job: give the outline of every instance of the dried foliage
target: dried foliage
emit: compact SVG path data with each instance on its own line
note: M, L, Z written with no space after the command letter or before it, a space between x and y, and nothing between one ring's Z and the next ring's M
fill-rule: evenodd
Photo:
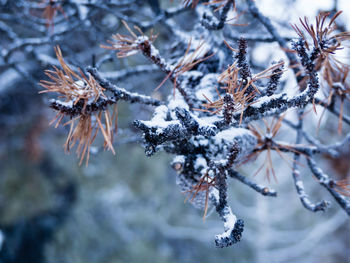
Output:
M249 77L247 81L243 81L239 78L239 74L241 69L237 67L237 61L231 65L223 72L218 76L218 82L224 86L220 87L225 90L227 93L223 96L221 96L219 91L216 89L219 98L215 101L211 101L204 93L203 95L208 102L201 105L207 109L196 109L199 110L206 111L211 113L216 114L222 111L224 115L230 115L226 117L228 123L231 121L233 113L237 112L241 112L240 119L240 125L242 122L243 114L246 108L253 104L259 102L255 98L261 92L255 84L255 82L265 78L269 79L277 74L281 74L280 68L284 65L284 62L282 61L256 74L251 77ZM254 88L249 92L247 91L252 87ZM276 69L280 70L277 73Z
M329 19L330 13L326 12L320 13L316 18L316 25L310 24L307 18L304 16L304 20L300 19L301 27L296 25L292 26L299 36L304 40L305 46L311 53L311 59L315 61L315 68L321 75L323 80L321 83L324 92L327 98L326 101L329 105L337 97L340 101L340 112L339 117L338 132L341 133L342 127L342 119L344 103L345 100L350 100L350 91L348 74L350 69L350 65L343 62L337 56L337 51L344 49L346 45L346 41L350 40L350 32L337 32L336 20L343 11L339 11L330 18ZM307 81L307 77L305 77L303 81ZM327 20L329 21L327 25Z
M185 201L189 200L193 203L199 193L204 192L205 194L204 209L203 220L205 220L207 213L209 205L209 196L210 188L212 187L216 187L215 177L210 176L209 171L209 169L200 179L197 184L192 186L191 189L186 191L187 197Z
M207 101L207 102L202 105L207 109L201 110L213 113L211 114L216 114L223 110L223 114L232 116L236 112L241 112L241 116L240 123L241 123L243 115L244 110L250 105L255 102L252 101L256 95L255 90L248 94L247 95L246 91L249 85L242 86L242 82L239 81L238 76L238 69L236 66L236 62L226 69L219 77L218 81L226 86L220 87L225 90L226 94L223 96L221 96L219 91L216 89L219 99L215 101L211 101L208 97L203 94ZM228 122L232 119L228 116L227 118Z
M342 179L344 180L339 180L334 183L335 190L341 194L345 196L350 196L350 179Z
M177 81L180 75L191 70L192 68L215 55L216 54L213 54L206 56L207 52L208 52L205 46L205 42L204 41L200 41L196 47L192 49L191 42L192 44L192 40L191 38L188 44L184 55L180 58L173 68L158 86L155 90L157 90L170 78L172 79L173 83L173 87L174 98L175 96L175 91L178 84Z
M127 57L136 54L138 51L143 49L145 45L149 45L153 43L158 36L153 34L153 29L150 33L150 36L146 36L138 26L134 26L134 28L140 35L139 37L128 25L123 19L122 22L125 27L130 34L131 35L122 35L118 33L112 36L113 41L107 41L111 46L105 45L101 45L102 48L113 50L117 50L117 57L120 58Z
M270 182L271 174L276 182L278 181L273 164L272 157L272 152L275 151L283 161L285 161L290 168L292 168L290 162L294 162L286 156L283 151L287 150L292 153L303 154L295 150L292 145L287 145L277 141L276 138L282 126L285 115L282 115L278 118L273 118L269 121L270 120L263 119L264 128L252 123L248 125L249 129L251 130L258 140L258 142L255 149L248 159L249 160L255 159L259 155L264 152L266 152L265 159L262 164L257 170L254 174L254 176L260 173L265 166L265 172L268 182Z
M54 66L54 70L46 70L45 73L52 81L42 80L40 85L46 89L39 93L44 93L51 92L60 94L59 98L64 100L52 102L56 107L58 113L55 118L51 123L53 123L57 120L56 127L60 124L64 116L69 115L72 119L63 125L70 125L69 133L65 145L64 145L67 152L77 143L78 145L76 151L81 163L86 156L86 164L88 164L91 144L93 143L100 130L104 138L104 147L110 150L115 154L113 146L114 123L117 124L117 112L115 106L112 116L107 108L101 109L97 107L96 103L107 99L104 93L104 89L90 74L88 78L80 69L79 74L73 71L64 60L59 45L55 49L57 58L61 66L61 70ZM66 108L65 105L79 109L74 111ZM104 118L105 125L102 124Z
M53 31L54 24L54 20L58 12L61 12L65 17L65 13L61 5L58 0L44 0L40 3L44 6L44 10L42 15L46 20L47 21L46 24L47 27L52 29Z
M86 106L89 102L95 102L101 97L106 97L103 93L104 90L96 81L91 75L87 78L84 73L80 70L79 74L73 71L69 66L64 60L61 50L58 45L55 49L56 56L61 66L62 70L61 70L54 66L54 70L46 70L45 73L51 80L51 81L42 80L40 84L43 87L48 89L40 93L54 92L59 93L65 100L67 102L73 101L74 105L81 100L84 102L83 112L85 110Z

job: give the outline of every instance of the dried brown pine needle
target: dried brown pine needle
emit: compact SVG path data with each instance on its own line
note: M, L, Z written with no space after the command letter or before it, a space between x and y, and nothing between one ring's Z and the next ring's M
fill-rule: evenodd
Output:
M57 0L44 0L40 3L44 5L44 10L42 15L45 20L46 18L46 27L51 28L53 29L54 25L54 20L58 12L60 12L66 17L65 13L62 7L58 2Z
M138 32L136 33L132 30L123 19L122 22L125 27L130 34L131 35L123 35L118 33L112 36L113 41L107 40L110 45L101 45L102 48L113 50L117 50L117 58L121 58L133 55L137 53L138 51L142 49L142 43L146 43L150 44L154 42L158 35L153 35L153 29L151 29L150 35L146 36L139 27L135 26L134 25L134 29ZM136 34L139 33L139 36Z
M174 93L175 96L175 91L177 83L177 80L180 75L188 71L189 71L198 64L210 58L216 54L214 53L213 53L207 56L206 55L208 51L205 45L205 41L200 41L194 49L192 47L192 40L191 38L187 46L185 53L179 60L174 67L158 86L155 90L158 90L170 77L173 81Z
M312 54L317 54L319 51L319 55L314 57L315 61L315 68L321 75L321 87L326 97L327 103L331 103L336 96L340 99L340 111L339 118L338 133L341 133L342 129L342 114L345 100L349 100L350 96L349 78L350 65L344 63L336 56L336 52L345 48L344 42L349 41L350 39L350 32L336 32L336 20L343 11L339 11L331 17L329 12L320 13L316 18L316 26L310 23L306 17L304 19L300 19L301 26L293 25L292 26L297 33L304 41L307 49L311 51L311 42L313 46ZM305 76L301 83L306 83L308 78ZM319 123L320 123L323 116L322 113ZM298 73L301 75L302 71ZM325 21L329 20L328 23Z
M336 27L335 21L338 16L343 12L339 10L329 21L328 25L326 25L326 19L330 16L330 12L323 12L319 14L316 18L316 26L310 24L307 18L302 19L300 18L301 27L298 27L296 24L291 26L297 33L305 42L307 50L311 48L310 40L313 42L313 46L320 49L324 57L325 53L333 53L337 50L342 48L341 46L343 41L349 40L350 36L350 32L335 33Z
M74 72L66 63L63 58L60 48L57 46L55 50L57 58L61 66L62 70L54 67L55 70L46 70L45 73L52 81L42 80L39 84L47 90L40 91L40 93L54 92L59 94L60 100L55 102L61 106L57 106L58 113L54 119L50 124L56 123L55 128L60 124L64 116L69 115L72 119L63 125L71 125L66 142L64 146L67 152L77 144L77 154L80 159L80 165L86 157L86 164L88 164L90 148L100 130L104 139L104 147L115 154L113 146L113 136L116 125L117 117L117 108L114 107L112 117L105 106L98 108L98 102L105 99L104 90L90 74L88 78L80 69L78 73ZM89 106L94 109L87 110ZM94 108L90 106L94 104Z
M283 67L284 65L284 61L281 61L260 72L252 76L250 80L249 78L248 81L244 89L246 89L250 86L251 86L255 89L257 93L261 93L255 84L258 80L271 78L273 75L278 74L282 74L280 73L285 71L287 70L282 70L277 72L273 72L277 69L279 69Z
M344 179L335 181L333 186L337 192L345 196L350 197L350 178L346 178L348 179Z
M229 96L232 103L231 107L226 107L225 96L221 96L218 90L216 90L219 98L215 101L211 101L204 93L203 95L208 102L201 105L206 109L196 109L194 110L209 112L215 114L225 110L230 111L229 114L233 114L235 112L241 112L240 124L241 123L244 111L247 107L258 101L253 101L256 95L256 91L254 89L249 95L246 92L247 87L243 88L238 80L238 69L234 63L233 65L229 66L227 70L222 73L219 77L218 81L226 86L221 87L226 90L226 94L225 95Z
M208 204L210 187L215 187L216 183L215 178L213 178L209 175L209 171L207 171L201 178L197 184L193 186L193 188L185 192L188 194L185 200L185 203L188 199L192 202L196 199L197 195L202 192L205 192L205 198L204 211L203 220L205 220L207 214L208 208Z
M270 182L271 175L273 176L275 181L277 182L277 178L273 164L271 155L274 150L287 164L291 169L290 161L293 162L293 160L288 159L280 149L283 148L287 148L293 152L297 152L286 145L282 145L274 141L274 140L282 126L282 122L285 116L286 115L282 115L278 118L272 118L271 122L263 118L264 128L259 127L261 126L250 124L247 126L256 137L258 142L255 151L249 156L248 160L255 158L262 153L266 151L265 159L262 164L257 170L254 174L254 176L260 173L265 166L265 172L267 180Z
M269 78L275 74L273 70L280 68L284 65L284 61L282 61L256 74L249 79L246 85L243 86L241 81L239 79L239 69L236 62L229 66L224 72L219 75L218 82L225 85L221 88L226 90L226 94L229 94L232 98L233 103L234 101L234 107L232 112L241 112L241 116L240 123L241 123L244 111L247 107L257 102L253 100L260 91L254 83L260 79ZM207 96L203 94L207 101L208 102L201 105L206 109L195 109L197 110L210 112L216 114L223 110L225 105L224 97L220 95L219 91L217 89L218 96L218 100L214 101L209 100ZM250 86L254 88L253 91L247 94L247 90ZM234 49L226 42L224 43L232 50Z
M62 70L61 70L54 66L54 70L46 70L45 73L51 80L51 81L42 80L39 84L47 90L44 90L39 93L55 92L61 95L59 98L64 98L66 103L72 101L74 105L79 101L82 100L84 101L84 109L87 103L92 101L95 102L101 97L99 96L106 97L103 93L104 89L100 86L92 76L86 77L84 73L79 69L79 74L73 71L66 63L63 58L62 53L59 46L55 47L55 52L58 60L61 66Z

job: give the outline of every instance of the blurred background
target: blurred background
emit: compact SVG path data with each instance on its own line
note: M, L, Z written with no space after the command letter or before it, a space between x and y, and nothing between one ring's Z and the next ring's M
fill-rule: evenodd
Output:
M246 221L242 241L232 247L217 250L213 242L215 234L222 233L223 226L216 213L210 213L204 222L203 213L185 201L186 197L175 184L175 173L170 166L171 156L160 152L150 158L145 156L140 133L132 125L133 119L150 119L153 108L118 102L119 128L115 145L116 155L105 151L97 145L92 150L88 166L80 165L75 153L65 154L63 147L69 128L61 126L56 129L48 124L56 115L48 106L49 95L40 95L39 79L45 79L44 70L58 64L52 47L59 44L67 63L83 68L89 65L97 66L111 81L128 90L141 92L165 100L171 91L171 83L167 83L158 91L154 90L165 76L140 55L118 60L114 53L100 48L115 32L125 32L120 20L144 22L145 30L152 26L159 35L154 45L170 60L175 51L168 23L152 21L166 9L177 13L170 18L186 32L196 26L198 18L194 10L181 8L181 1L141 1L131 0L109 1L57 1L51 25L43 15L50 1L0 0L0 233L0 262L96 263L125 262L297 262L347 263L350 257L350 230L348 217L305 169L303 179L311 200L328 199L333 205L325 212L313 213L303 208L294 188L291 168L277 156L273 156L278 182L266 180L263 172L252 177L265 158L260 159L241 167L241 173L278 191L278 198L262 196L237 181L229 181L230 204L235 213ZM350 11L347 1L309 1L287 0L283 1L259 0L257 4L263 13L271 18L285 36L296 37L289 24L298 22L298 17L308 16L312 18L320 11L345 10L340 19L341 25L349 31ZM284 55L274 43L249 43L251 63L257 67ZM350 148L341 159L319 158L322 168L336 178L347 178L350 174ZM325 144L343 137L336 132L338 118L325 114L322 120L318 139ZM236 35L256 33L257 29L249 23L251 17L243 15L239 22L249 26L230 28ZM320 117L311 113L306 116L310 130L316 128ZM279 133L281 140L291 136L291 130L284 126ZM237 10L246 11L244 1L237 0ZM129 69L141 65L147 66L131 74ZM343 125L343 135L349 133L349 126Z

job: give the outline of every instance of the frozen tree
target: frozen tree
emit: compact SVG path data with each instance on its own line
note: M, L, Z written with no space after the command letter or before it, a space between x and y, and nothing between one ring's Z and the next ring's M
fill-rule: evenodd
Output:
M313 212L324 211L331 204L326 200L314 201L308 195L303 182L304 174L312 174L319 185L325 188L346 214L350 214L348 173L344 178L335 178L321 166L323 158L343 158L350 144L349 123L349 75L350 67L343 57L350 35L341 19L341 13L336 0L332 9L320 13L315 17L303 17L292 25L282 22L278 24L260 11L258 0L184 1L165 8L170 3L155 0L143 1L130 0L110 1L25 1L16 1L3 1L2 7L6 12L0 14L0 29L6 37L1 52L2 64L8 67L7 74L13 71L36 86L37 78L31 70L41 68L40 63L51 64L54 68L45 71L47 78L40 76L41 93L53 93L58 96L49 100L49 106L58 113L52 123L69 127L64 148L68 152L75 147L81 164L85 161L87 166L91 154L99 150L92 144L101 138L104 148L118 155L114 147L120 138L118 132L118 102L123 101L135 105L134 128L122 129L122 137L129 142L142 142L147 157L161 150L173 156L172 167L177 173L177 184L194 206L203 210L205 218L209 208L213 207L224 224L224 231L215 236L216 247L228 247L240 241L244 227L244 214L238 209L232 209L228 201L228 179L237 181L268 197L277 197L277 190L256 183L240 172L241 167L248 167L264 154L266 161L256 170L249 170L252 175L264 170L268 181L278 178L271 155L276 153L282 161L286 160L292 168L289 174L282 175L292 177L297 195L305 208ZM339 140L325 144L318 139L315 126L311 129L304 116L320 112L317 116L321 121L324 114L331 113L338 124L332 129L339 134ZM158 87L151 86L140 78L136 78L137 93L122 87L116 83L131 76L160 71L162 80ZM279 58L265 59L262 53L275 52L263 46L267 43L276 43L281 50ZM118 65L126 60L135 65L132 57L141 55L148 61L119 71ZM282 126L290 128L290 136L279 141L278 133ZM89 67L76 55L78 51L91 58ZM154 111L150 120L138 110ZM110 33L119 22L121 26L116 34ZM301 160L306 160L307 169L300 169ZM188 19L186 23L176 18L185 14ZM47 54L54 48L56 59ZM95 46L93 50L85 49L86 46ZM140 6L145 13L135 11Z

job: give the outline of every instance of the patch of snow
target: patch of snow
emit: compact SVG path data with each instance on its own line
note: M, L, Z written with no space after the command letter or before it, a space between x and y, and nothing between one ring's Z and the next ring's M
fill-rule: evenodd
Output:
M226 130L221 131L215 135L217 136L213 137L215 138L216 144L221 144L223 140L224 141L229 142L233 142L236 137L241 137L245 135L254 136L249 130L242 128L235 128L233 127Z
M207 163L206 159L200 156L198 158L197 156L194 166L195 169L199 169L202 168L202 169L207 167Z
M188 105L183 98L180 93L176 90L175 93L175 99L173 94L169 96L169 101L168 106L169 110L174 111L176 107L184 109L189 110L189 106Z
M304 188L303 182L299 180L296 182L296 186L300 189L303 190Z
M203 118L199 118L196 116L192 114L192 117L198 122L199 126L199 128L204 127L211 127L215 129L216 129L216 126L213 124L207 121L209 119Z
M185 163L185 156L183 155L178 155L173 158L173 163L181 163L181 164Z
M53 103L55 103L60 104L60 105L65 107L72 108L73 106L73 101L68 101L66 102L58 100L52 99L48 102Z
M177 120L170 121L166 121L167 116L168 112L168 108L164 105L161 105L156 108L152 119L149 121L142 121L142 123L149 127L156 127L158 128L156 132L159 134L161 134L164 128L165 128L172 124L179 124L181 123Z

